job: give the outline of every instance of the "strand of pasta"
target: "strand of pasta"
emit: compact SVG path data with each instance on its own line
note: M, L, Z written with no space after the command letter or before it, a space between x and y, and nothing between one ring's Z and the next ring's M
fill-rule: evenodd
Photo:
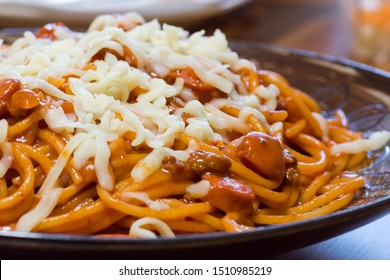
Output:
M0 209L3 209L14 206L22 201L27 197L29 193L33 191L34 185L35 176L34 167L30 159L21 151L14 145L12 145L13 150L14 158L13 166L17 167L19 169L23 179L23 182L14 193L0 200Z
M259 119L253 116L254 115L249 115L247 120L251 127L253 131L266 133L267 131L267 130L264 126L259 120Z
M233 174L232 177L236 179L245 181L252 189L257 196L263 199L265 199L269 201L273 201L275 203L282 203L286 201L289 197L289 191L285 189L281 190L282 191L277 191L269 189L263 186L244 179L240 177Z
M4 177L0 178L0 199L2 199L8 196L7 182L6 181Z
M288 115L288 112L285 110L281 110L277 109L279 110L275 110L263 111L262 113L266 119L269 124L272 124L278 122L283 122L287 119Z
M47 175L53 165L53 163L51 159L47 156L41 152L30 145L23 143L14 142L14 144L17 148L28 156L35 161L39 163L39 164L43 169L46 174Z
M212 227L207 224L194 221L178 220L169 220L164 222L166 222L166 223L172 230L181 232L190 233L203 233L214 232L217 230L213 227Z
M260 214L256 216L252 216L251 219L255 224L266 224L270 225L275 224L279 224L305 220L329 214L334 212L345 207L349 203L350 203L353 198L353 194L349 193L329 202L327 205L309 212L304 213L300 214L275 215Z
M204 214L200 214L192 215L191 217L193 220L204 224L215 230L223 230L223 227L219 218L218 218L212 213L208 213ZM185 204L186 203L180 200L172 200L172 199L168 201L164 200L169 206L174 207L184 206Z
M220 219L211 214L199 214L197 215L193 215L192 218L196 221L198 221L208 225L213 228L220 231L223 230L223 227L220 221Z
M69 200L69 199L77 193L85 188L90 183L86 182L83 182L79 184L71 184L64 188L59 198L57 203L60 204L62 204Z
M58 137L53 133L47 130L40 130L38 133L38 137L43 140L50 144L56 151L59 154L65 147L65 143ZM80 174L76 169L71 166L70 161L68 161L65 166L66 171L71 175L72 181L76 184L81 183L83 179L82 178Z
M39 107L39 108L35 110L28 116L22 120L21 120L13 125L9 126L7 136L8 138L12 138L20 134L24 131L31 127L32 125L42 119L42 115L44 110L44 107Z
M356 167L364 161L367 157L367 152L360 152L362 153L355 154L350 156L349 159L348 163L346 167L347 170L351 170Z
M71 230L67 233L72 234L95 234L105 229L109 228L109 227L117 222L125 216L125 214L112 210L111 211L106 213L100 217L94 222L83 227L73 230Z
M318 137L322 137L322 131L320 126L317 121L313 116L309 107L304 102L311 104L313 102L308 102L308 98L302 98L302 94L296 89L292 88L284 78L280 75L274 72L263 70L259 71L259 77L263 80L268 84L273 84L277 86L280 90L281 94L284 98L289 98L290 102L285 102L289 116L295 114L302 117L306 120L308 124L313 130L314 136Z
M27 193L23 200L19 203L5 209L1 209L0 212L0 223L5 224L16 223L18 219L32 208L36 201L35 196L34 198L34 194L31 190L31 192Z
M134 153L132 154L126 154L120 157L112 158L110 161L111 166L115 169L124 166L133 166L139 161L145 158L148 155L145 153Z
M281 202L277 202L263 198L262 202L270 208L265 208L264 211L266 211L269 209L273 209L277 211L290 208L291 206L295 205L298 200L299 193L299 189L291 185L284 185L282 188L282 193L286 194L287 195L287 199L285 201ZM259 210L262 211L264 210Z
M118 192L119 194L124 192L125 191L132 191L130 192L140 191L144 190L151 186L168 182L172 179L171 175L159 169L149 176L146 180L139 182L134 182L134 178L128 178L124 180L117 183L114 190Z
M234 219L231 219L227 214L226 216L220 219L224 229L227 232L240 232L247 231L254 228L246 226L245 226L239 223Z
M298 146L303 150L310 154L316 161L315 162L305 161L307 157L303 157L297 152L290 148L288 149L293 155L297 157L298 163L298 167L301 173L301 174L308 175L318 174L327 168L331 163L331 158L328 150L326 146L322 142L311 136L306 134L301 133L292 139L290 139L294 144Z
M360 139L361 137L361 133L355 132L351 130L344 127L330 125L328 128L330 138L336 142L336 143L341 142L345 142Z
M303 204L290 209L290 212L301 214L302 213L307 212L322 206L342 195L342 194L351 193L364 186L365 181L363 177L357 175L351 178L334 179L328 184L330 185L334 184L335 186L327 192L322 194Z
M97 212L91 213L90 212L88 216L84 216L84 218L81 218L69 221L60 225L55 226L51 227L48 227L41 231L49 233L69 233L92 225L99 222L101 220L108 216L112 211L111 209L105 208L102 210ZM80 212L82 208L78 211L66 212L69 213L76 213ZM84 208L92 207L94 205L88 205Z
M98 200L91 204L79 209L78 211L67 212L63 214L46 218L34 227L34 231L43 231L54 230L59 233L61 228L66 228L71 225L77 222L82 221L88 221L89 217L104 214L107 208L102 201Z
M92 187L93 188L89 188L78 194L72 199L67 200L67 202L62 204L58 203L58 207L55 208L51 214L51 216L61 215L61 214L72 211L77 207L80 207L81 203L82 203L88 199L90 199L93 203L93 198L97 196L96 188ZM85 203L84 206L86 205Z
M257 73L254 69L247 67L243 67L245 68L240 69L240 75L242 80L244 81L247 88L250 93L254 92L259 85L259 77Z
M284 135L288 138L292 138L296 136L303 131L303 130L306 126L306 120L304 119L302 119L289 126L288 127L286 123L285 125L287 128Z
M209 204L203 203L198 203L188 204L184 206L173 209L154 210L146 207L141 207L129 204L122 201L121 200L110 195L108 191L97 185L98 194L101 199L107 206L125 214L138 217L150 217L165 220L172 220L182 218L193 215L207 213L214 209Z
M185 193L186 187L192 183L190 182L185 181L183 182L168 181L163 183L155 185L143 191L152 199L156 199L159 198L172 196L177 195L184 195Z
M347 154L339 154L335 156L333 156L333 165L331 170L332 172L332 177L334 177L341 172L347 167L349 160L350 156Z
M331 174L329 171L325 171L325 172L321 174L314 178L314 179L310 184L309 186L305 188L301 194L299 199L300 203L306 203L314 198L318 189L322 186L326 184L329 180L331 176Z
M247 117L247 121L254 131L260 132L267 133L267 128L261 122L261 121L252 114L251 114ZM239 117L240 111L240 109L234 106L230 105L227 105L222 108L223 112L224 112L234 117Z
M298 89L295 89L296 92L303 101L312 112L320 113L321 111L321 109L317 101L315 100L310 96L306 93Z

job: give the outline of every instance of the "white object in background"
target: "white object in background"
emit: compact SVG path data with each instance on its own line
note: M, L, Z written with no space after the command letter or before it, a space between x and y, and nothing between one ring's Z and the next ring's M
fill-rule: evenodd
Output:
M87 25L97 16L101 14L114 13L138 12L147 20L157 18L162 22L173 24L185 25L210 18L230 11L250 1L251 0L188 0L184 1L180 0L113 0L109 1L101 0L37 0L33 1L29 0L0 0L0 19L6 19L10 26L19 20L27 21L32 23L37 22L56 22L60 21L74 25Z

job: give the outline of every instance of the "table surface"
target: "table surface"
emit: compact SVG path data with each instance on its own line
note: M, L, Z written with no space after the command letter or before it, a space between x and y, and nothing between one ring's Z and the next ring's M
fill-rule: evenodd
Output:
M353 59L352 53L353 35L346 12L340 1L276 1L263 1L254 1L248 5L237 10L230 14L210 20L200 26L194 28L203 28L210 32L218 28L227 34L228 39L236 39L263 42L277 45L309 50L344 58ZM390 215L386 216L367 225L329 240L308 247L271 257L275 259L390 259Z
M256 0L229 14L215 18L200 24L193 27L194 31L200 28L212 33L216 28L221 29L229 39L248 40L268 43L302 49L305 49L345 58L351 58L351 49L353 41L353 34L345 7L340 0L296 0L292 1L286 0Z
M390 260L390 236L389 232L390 220L390 214L367 225L326 241L303 248L274 256L271 258L278 260L287 260L292 259L303 260L307 259L308 260Z
M214 18L190 28L194 30L203 29L212 33L217 27L226 33L228 39L236 39L262 42L319 52L345 58L351 58L351 47L353 40L353 35L349 26L347 17L344 10L339 1L335 0L319 1L287 1L257 0L229 14ZM369 224L339 236L311 246L270 257L274 259L364 259L390 259L390 214Z

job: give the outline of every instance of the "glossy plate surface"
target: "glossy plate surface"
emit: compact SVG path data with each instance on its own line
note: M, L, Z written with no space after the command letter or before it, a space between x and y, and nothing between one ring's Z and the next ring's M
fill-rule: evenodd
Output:
M359 194L350 206L333 214L310 220L281 225L261 227L253 231L234 234L228 233L219 233L179 236L173 239L148 240L119 238L100 238L88 236L53 235L36 233L0 232L0 254L2 258L77 259L83 258L94 259L175 259L181 258L192 259L204 258L209 259L267 258L275 254L319 242L359 227L390 213L390 145L371 154L371 159L357 171L367 177L367 186ZM244 42L232 42L231 47L238 52L240 56L257 61L260 68L273 70L285 76L293 86L297 87L315 97L319 102L325 114L342 107L350 119L350 126L355 129L362 130L366 133L385 129L390 130L390 74L364 65L315 53Z

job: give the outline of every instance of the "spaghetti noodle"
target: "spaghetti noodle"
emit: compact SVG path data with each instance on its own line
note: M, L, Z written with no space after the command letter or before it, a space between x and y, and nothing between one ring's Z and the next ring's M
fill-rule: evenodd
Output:
M157 21L145 22L138 14L97 17L86 33L73 32L62 24L48 24L34 34L28 31L11 45L2 47L0 63L0 141L1 149L0 172L0 224L3 230L30 231L50 233L87 234L152 238L159 236L171 237L180 234L222 231L232 232L248 230L262 225L284 223L325 215L345 207L353 198L356 191L364 186L364 178L349 171L365 159L367 151L385 146L390 137L387 131L374 133L369 139L362 139L362 133L351 131L341 110L332 118L325 120L316 101L300 90L294 88L279 74L257 68L254 63L240 57L229 49L224 35L219 30L209 37L200 32L191 35L179 27L160 25Z

